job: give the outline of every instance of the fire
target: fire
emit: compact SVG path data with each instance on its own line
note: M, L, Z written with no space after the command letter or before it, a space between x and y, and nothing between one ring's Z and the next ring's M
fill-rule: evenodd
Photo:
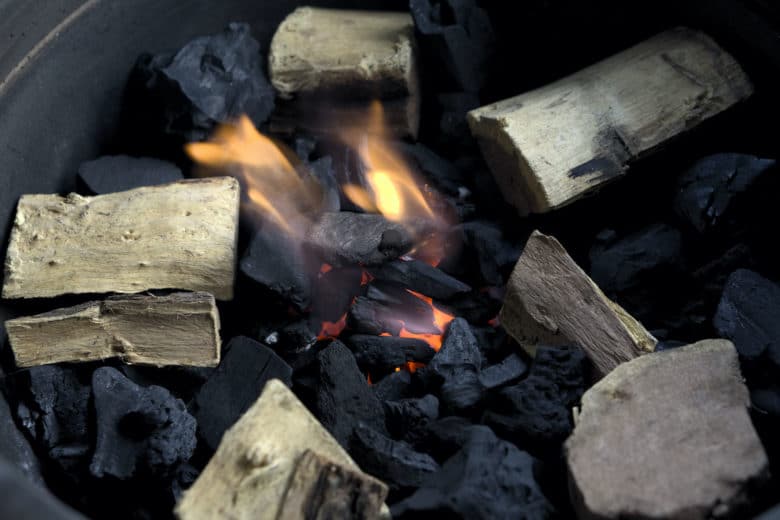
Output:
M425 333L418 333L412 332L407 329L403 319L399 320L402 324L398 337L420 339L431 345L430 346L437 351L442 347L443 335L449 323L456 317L436 307L431 298L411 290L406 290L417 298L425 302L431 307L433 314L433 323L439 332ZM386 332L379 335L387 336L392 335Z
M318 340L333 339L337 338L345 328L347 323L347 312L338 321L334 322L324 321L322 324L321 329L317 337Z
M242 115L235 123L222 125L217 129L209 142L196 142L185 145L185 150L192 160L210 170L218 170L223 174L233 174L241 181L248 200L243 209L263 218L287 233L297 235L305 230L311 216L311 208L316 208L323 197L321 187L313 178L300 174L288 158L294 156L280 144L258 132L248 117Z

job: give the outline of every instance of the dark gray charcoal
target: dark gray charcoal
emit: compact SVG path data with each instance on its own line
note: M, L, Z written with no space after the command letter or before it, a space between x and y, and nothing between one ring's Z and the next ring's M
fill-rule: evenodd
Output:
M320 210L327 212L339 212L341 208L339 186L336 177L332 157L322 157L308 164L311 175L315 177L322 189L322 197Z
M674 205L676 213L700 233L714 228L743 192L747 191L762 175L774 167L776 161L738 153L723 153L705 157L698 161L679 177Z
M138 475L166 478L173 476L177 466L189 460L196 447L196 421L187 411L184 403L159 386L141 387L132 382L116 369L109 367L95 369L92 385L97 429L95 449L90 466L90 473L97 478L109 476L123 480Z
M361 373L351 352L340 341L334 341L318 355L319 381L314 408L315 414L322 424L342 446L349 447L349 442L355 428L362 423L380 432L386 433L384 411L381 403L369 386L365 375Z
M518 379L524 375L528 369L528 367L524 360L517 354L512 353L500 362L482 369L479 375L479 381L486 390L491 390L505 385Z
M403 365L408 361L427 363L433 358L435 351L423 340L412 338L404 338L389 336L359 335L353 335L344 339L344 341L354 355L357 363L361 370L374 374L388 372Z
M17 414L22 424L28 431L38 452L44 453L61 468L69 468L82 463L89 449L90 431L88 418L91 390L88 382L79 376L86 376L86 369L80 374L77 368L54 365L48 365L27 369L26 378L21 376L19 384L29 381L29 398L18 405Z
M309 161L317 146L317 141L314 137L306 135L298 135L293 140L293 149L299 158L304 161Z
M397 260L371 270L371 274L379 281L393 282L405 288L410 289L437 300L448 300L460 294L465 294L471 292L471 287L438 269L424 262L417 260Z
M182 171L172 163L158 159L142 157L140 158L121 155L119 156L106 156L90 161L81 164L78 171L79 178L93 194L103 194L123 191L145 186L158 185L177 181L183 179Z
M231 339L226 346L221 362L214 373L198 392L190 409L198 422L198 433L210 448L216 449L225 431L237 421L244 412L257 400L269 379L278 379L291 386L292 369L269 348L248 337L240 336Z
M353 301L361 292L363 272L361 268L354 266L333 268L326 272L317 274L317 279L312 288L312 306L311 310L312 322L319 326L323 321L336 322L347 313Z
M473 429L477 426L468 418L457 416L447 416L439 419L428 424L424 436L417 440L415 447L419 450L432 455L438 462L443 462L449 459L465 445L471 437Z
M137 132L146 131L149 135L144 137L150 141L157 136L172 143L205 140L216 125L246 113L257 127L265 122L273 109L275 93L265 76L263 61L258 42L252 38L248 24L232 23L220 33L194 39L175 54L163 53L154 56L147 54L139 58L128 85L128 100L126 112Z
M391 373L374 384L371 387L377 397L380 401L397 400L411 397L412 393L412 376L408 371L402 370L400 371Z
M28 480L39 485L43 485L43 480L38 459L21 431L17 427L13 416L4 395L0 391L0 460L6 461ZM4 378L0 369L0 381Z
M0 458L0 497L0 518L11 520L86 520L83 516L77 513L58 500L46 490L44 486L31 483L28 478L13 465Z
M478 403L482 397L483 389L479 379L479 374L482 363L482 356L476 339L468 323L463 318L456 318L450 324L444 336L441 348L434 357L428 367L431 372L441 381L439 396L444 407L454 411L468 410Z
M780 368L780 286L756 273L745 269L739 269L729 276L712 323L720 335L731 340L735 345L741 357L748 360L756 360L765 354L774 364Z
M389 221L380 215L348 212L324 213L310 228L306 242L321 255L324 261L335 267L346 265L359 265L374 266L395 259L409 251L413 245L413 240L403 226Z
M427 425L439 417L439 400L434 396L429 394L421 398L414 398L384 402L387 427L393 438L414 444L427 435Z
M355 430L352 441L350 453L362 470L378 478L388 485L392 491L418 487L423 484L428 476L435 473L439 468L438 463L428 455L416 451L407 443L390 439L385 435L361 424Z
M441 265L441 269L456 275L473 265L481 276L480 280L482 285L503 286L509 274L519 258L521 250L519 245L507 239L500 228L496 224L486 221L469 221L454 227L451 231L450 241L462 243L461 251L457 254L445 258Z
M420 143L409 144L401 142L397 144L398 148L417 169L422 175L427 180L441 192L451 196L458 196L466 181L461 172L451 163Z
M279 297L285 302L291 304L302 311L308 308L311 303L312 285L310 267L299 245L292 240L272 230L264 230L256 233L242 259L240 265L242 273Z
M464 148L473 147L475 143L469 129L466 116L468 112L482 106L478 95L470 92L449 92L437 95L436 99L440 115L439 122L439 141L441 145L460 152Z
M348 316L348 324L350 329L358 333L378 335L385 332L394 336L398 336L403 325L396 314L389 312L383 305L372 300L364 296L359 296L355 300L350 309Z
M483 417L484 422L496 430L502 437L510 439L522 446L541 451L557 450L572 430L571 409L578 401L586 387L586 369L585 356L579 349L567 347L539 347L529 376L517 384L503 389L495 396Z
M490 21L486 12L477 6L476 0L447 0L439 2L432 0L410 0L410 7L417 31L417 39L423 59L423 70L437 92L457 90L476 92L484 85L487 65L495 46L495 39Z
M631 312L641 318L652 312L655 303L663 304L668 298L668 293L674 289L684 270L682 248L682 235L677 229L661 223L652 225L618 240L612 240L614 233L602 232L590 252L590 275L607 296L617 300Z
M415 333L441 333L434 321L434 313L431 305L396 284L381 282L375 280L368 285L365 297L380 305L382 310L381 314L389 320L398 319L403 321L406 329Z
M510 518L539 519L547 518L553 514L553 509L542 492L534 477L534 458L510 443L497 438L490 429L484 426L475 426L472 431L470 439L457 454L447 461L436 474L430 476L422 487L411 496L394 506L392 512L394 518L444 517L478 519Z
M313 329L311 323L307 320L300 320L286 325L274 333L265 338L265 342L273 347L273 349L286 357L290 355L297 354L307 351L317 342L317 334Z

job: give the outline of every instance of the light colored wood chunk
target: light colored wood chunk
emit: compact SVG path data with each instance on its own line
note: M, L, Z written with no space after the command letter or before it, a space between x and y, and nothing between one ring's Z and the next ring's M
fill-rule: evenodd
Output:
M389 488L377 479L329 460L307 449L300 458L289 484L278 518L293 520L324 520L332 518L364 520L373 520L381 517L380 513Z
M195 483L187 490L175 510L180 520L211 520L217 518L229 518L233 520L274 520L287 517L280 515L287 491L302 457L307 450L352 471L361 471L338 443L285 385L280 380L272 380L267 383L261 396L243 416L224 435L218 449Z
M573 344L583 349L593 363L599 376L605 375L618 365L654 349L656 340L641 324L618 305L607 298L599 288L575 262L556 239L535 231L529 239L511 275L500 317L503 327L533 356L536 344L555 345Z
M135 293L150 289L168 288L210 292L219 299L232 300L236 260L236 246L240 189L237 181L229 176L184 181L91 197L76 195L23 195L19 202L5 263L4 298L32 298L81 293Z
M382 100L390 126L397 134L416 136L419 125L420 96L413 22L410 13L347 10L301 7L294 11L281 23L272 40L269 56L270 77L282 100L274 116L272 125L279 129L294 126L320 131L336 128L341 132L354 116L353 112L371 100ZM364 118L354 123L365 124Z
M468 120L473 135L478 138L485 158L505 197L521 214L540 213L568 204L625 173L631 162L750 96L753 90L750 81L735 60L706 35L686 28L677 28L658 35L616 55L551 84L521 95L477 109L469 113Z
M111 297L103 301L96 301L33 316L13 319L5 322L10 344L18 366L25 367L64 362L82 362L118 358L129 364L205 366L217 366L220 358L219 316L213 295L206 293L174 293L166 296L139 295Z

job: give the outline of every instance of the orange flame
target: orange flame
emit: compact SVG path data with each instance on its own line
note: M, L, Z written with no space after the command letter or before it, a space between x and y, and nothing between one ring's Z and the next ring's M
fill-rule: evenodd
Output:
M333 339L337 338L345 328L347 323L347 312L338 321L334 322L324 321L322 324L321 329L317 337L318 340Z

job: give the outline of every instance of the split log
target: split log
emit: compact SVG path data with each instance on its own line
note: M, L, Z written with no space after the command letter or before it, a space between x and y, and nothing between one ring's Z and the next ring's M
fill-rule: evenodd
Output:
M420 99L413 21L409 13L344 10L303 7L297 9L281 23L272 40L269 57L270 79L282 99L272 118L272 128L277 131L293 130L297 127L316 132L336 130L332 122L338 122L340 132L370 100L382 100L390 128L398 135L416 137L419 125ZM339 101L337 105L324 100Z
M205 366L216 366L220 358L219 316L213 296L207 293L176 293L166 296L135 295L111 297L103 301L94 301L33 316L13 319L4 322L18 367L25 367L64 362L82 362L118 358L129 364Z
M670 140L750 96L753 89L748 78L735 60L706 35L686 28L678 28L660 34L625 51L542 88L474 110L468 114L469 125L505 197L521 214L542 213L566 205L625 173L632 161L653 151Z
M19 202L5 265L4 298L50 297L70 293L135 293L150 289L180 289L210 292L220 299L232 300L235 266L239 200L239 184L234 178L220 177L184 181L91 197L76 195L23 195Z
M305 452L309 450L348 471L362 473L346 452L286 386L278 380L270 380L260 397L241 418L224 435L217 451L197 480L184 494L176 509L176 513L181 520L209 520L215 518L230 518L236 520L274 520L287 517L279 514L286 508L285 498L300 500L295 491L301 483L294 475L299 472L298 479L303 476L304 467L299 468ZM320 511L304 518L317 518ZM289 483L293 483L294 489L288 493ZM291 504L287 510L295 509L296 504ZM368 519L379 514L372 511ZM387 491L383 484L376 482L372 486L381 485Z
M307 449L300 458L287 489L281 509L279 518L288 519L324 520L334 518L362 520L372 520L380 518L379 514L388 491L386 486L376 479L367 475L326 459Z
M599 288L575 262L555 238L535 231L529 239L509 280L500 319L503 326L530 354L534 355L536 345L560 345L575 344L582 348L593 363L599 376L605 375L618 365L654 349L656 340L642 325L618 305L607 298Z

